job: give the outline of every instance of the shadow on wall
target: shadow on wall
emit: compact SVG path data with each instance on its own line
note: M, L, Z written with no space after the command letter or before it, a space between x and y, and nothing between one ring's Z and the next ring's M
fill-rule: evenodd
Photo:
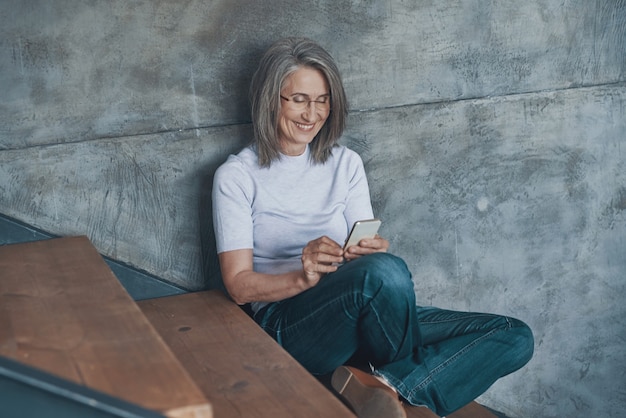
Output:
M199 207L199 220L202 261L202 271L205 282L208 289L219 289L227 294L222 278L217 253L212 213L212 190L213 180L216 170L226 159L205 167L197 174L200 176Z

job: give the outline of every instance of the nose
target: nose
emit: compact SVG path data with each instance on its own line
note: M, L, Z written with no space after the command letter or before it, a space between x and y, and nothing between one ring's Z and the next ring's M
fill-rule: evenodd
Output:
M315 106L315 102L311 101L309 101L306 106L303 110L302 115L305 120L309 121L313 119L317 110Z

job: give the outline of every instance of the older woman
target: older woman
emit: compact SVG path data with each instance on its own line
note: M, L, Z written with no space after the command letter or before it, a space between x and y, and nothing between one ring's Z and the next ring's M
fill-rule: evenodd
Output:
M225 286L232 299L240 304L251 303L255 320L311 373L321 375L333 372L332 385L361 417L405 417L401 401L427 407L442 415L454 412L484 392L497 379L522 367L533 355L533 338L530 329L519 320L490 314L454 312L416 305L414 286L404 261L386 252L390 243L380 236L364 240L344 251L342 245L353 222L374 217L362 160L356 153L337 143L343 131L347 114L347 102L338 69L329 53L309 39L287 38L273 44L263 57L250 85L254 138L250 145L226 161L216 172L213 190L213 215L220 265ZM343 365L356 358L369 364L372 373Z

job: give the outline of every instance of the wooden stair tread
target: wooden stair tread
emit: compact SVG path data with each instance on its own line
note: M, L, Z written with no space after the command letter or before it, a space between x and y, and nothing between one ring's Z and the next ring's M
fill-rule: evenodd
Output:
M274 417L355 417L327 388L312 376L269 336L246 314L220 291L213 290L141 301L138 305L172 349L211 402L216 417L249 417L253 418ZM497 418L475 401L449 416L447 418ZM407 418L437 418L436 414L426 408L406 406Z
M459 410L447 416L447 418L498 418L488 410L476 402L472 402ZM407 413L407 418L438 418L440 417L427 408L406 406L405 409Z
M211 402L216 417L278 418L285 417L354 417L351 411L296 361L235 304L219 291L214 290L140 301L138 305L172 349Z
M188 374L116 278L87 237L71 237L9 245L0 247L0 355L7 357L77 383L172 417L211 417L211 406Z

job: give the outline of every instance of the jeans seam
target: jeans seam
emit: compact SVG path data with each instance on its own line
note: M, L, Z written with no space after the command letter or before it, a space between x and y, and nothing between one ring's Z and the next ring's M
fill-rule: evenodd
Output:
M291 329L291 328L299 326L299 324L305 321L314 316L320 311L335 303L339 302L341 299L341 297L335 297L335 298L327 301L327 302L320 306L315 310L305 316L301 317L295 322L291 323L287 326L280 329L276 329L266 324L263 328L270 330L276 334L285 332ZM355 320L351 315L347 315L350 319Z
M489 338L497 332L505 331L502 329L494 329L474 340L459 350L453 355L445 361L438 365L433 369L430 372L421 382L408 392L411 397L432 382L434 382L434 377L459 358L485 339Z
M387 342L391 348L392 348L394 353L397 353L398 349L393 343L393 341L389 337L387 333L387 330L380 318L380 316L376 309L369 303L368 304L369 308L370 307L376 318L376 321L378 325L379 329ZM373 298L374 297L370 297L370 302Z
M301 322L305 321L312 317L317 315L318 312L336 303L341 302L342 297L337 297L331 299L310 313L285 327L279 327L275 328L266 324L262 327L267 331L274 333L276 341L280 343L282 341L281 334L288 332L291 328L299 326ZM389 337L377 311L370 303L375 296L368 295L363 292L362 296L369 301L367 304L371 309L376 318L377 323L382 335L392 349L397 352L398 348L394 345L392 340ZM357 321L359 317L355 317L344 310L345 315L351 320ZM265 314L267 316L270 312L270 308Z
M452 319L447 319L439 320L431 321L433 320L427 321L419 320L420 323L425 324L437 324L449 322L455 322L458 320L455 318L450 318ZM498 318L499 316L491 314L475 313L477 314L469 314L463 317L465 318L463 319L470 318L489 317L494 318ZM512 327L508 317L503 317L506 318L508 324L510 329Z

